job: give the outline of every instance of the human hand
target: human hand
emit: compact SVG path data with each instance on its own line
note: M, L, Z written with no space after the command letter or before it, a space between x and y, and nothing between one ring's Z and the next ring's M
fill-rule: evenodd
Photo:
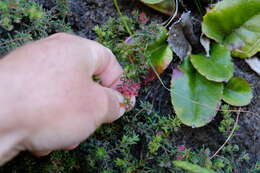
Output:
M47 154L54 150L65 149L72 149L94 132L101 124L111 122L117 119L124 114L125 108L120 106L123 101L122 95L113 89L119 82L123 71L111 51L96 42L68 34L60 33L49 37L45 39L28 44L12 52L0 61L0 103L1 107L0 114L0 166L14 157L21 151L28 150L37 155L42 156ZM101 85L93 81L93 75L99 76L101 80Z

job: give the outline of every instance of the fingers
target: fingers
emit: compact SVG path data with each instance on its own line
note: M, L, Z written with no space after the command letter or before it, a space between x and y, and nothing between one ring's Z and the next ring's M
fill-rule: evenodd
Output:
M53 151L34 151L31 153L37 157L43 157L48 155Z
M124 98L119 92L115 90L110 88L104 87L98 84L94 84L96 89L95 93L96 92L99 93L99 97L100 97L107 101L105 101L106 105L102 105L100 106L105 107L104 112L102 112L103 116L102 116L103 118L101 123L110 123L116 120L122 116L125 113L126 109L124 105Z
M104 86L109 87L111 87L121 83L120 79L123 73L123 70L119 63L114 55L109 49L102 46L100 52L96 52L98 53L97 60L97 67L94 72L94 74L99 76L101 80L101 84Z
M13 149L9 151L7 152L9 153L4 154L6 155L0 156L0 166L4 165L6 163L12 159L19 154L20 151Z
M110 50L97 42L80 37L69 34L62 33L58 33L51 36L42 41L50 43L53 42L57 45L55 49L58 49L57 46L61 47L61 51L66 52L66 55L70 55L75 61L75 57L80 58L85 60L86 64L85 68L90 74L90 76L96 75L100 77L102 85L106 87L110 87L114 84L120 81L120 77L123 75L123 70L116 58ZM56 46L48 46L51 48Z
M26 135L26 132L23 131L19 129L19 131L18 132L14 130L6 134L4 134L5 130L4 129L0 129L0 166L4 164L12 159L17 155L18 155L20 151L24 150L23 146L19 145Z

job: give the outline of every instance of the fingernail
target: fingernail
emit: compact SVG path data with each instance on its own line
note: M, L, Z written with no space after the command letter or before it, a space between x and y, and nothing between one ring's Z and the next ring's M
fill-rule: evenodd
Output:
M128 111L132 110L134 108L136 101L136 97L135 96L131 96L130 101L130 109Z
M118 99L119 103L119 108L120 106L119 113L119 117L121 117L126 111L126 109L124 105L124 98L119 92L115 92L118 93L116 95Z

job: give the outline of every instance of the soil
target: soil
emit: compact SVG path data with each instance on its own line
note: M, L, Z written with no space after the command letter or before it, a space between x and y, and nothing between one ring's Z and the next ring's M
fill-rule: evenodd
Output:
M237 172L244 173L243 171L244 167L252 167L256 162L260 160L260 81L260 77L254 72L250 68L243 60L234 59L236 66L236 75L245 78L251 85L254 90L254 97L252 102L249 106L241 108L251 112L258 113L258 115L249 113L240 113L239 123L240 127L235 133L234 137L231 139L231 143L239 145L240 149L246 151L249 155L251 160L249 165L244 165L240 168L236 168ZM116 17L116 11L112 0L69 0L72 13L72 15L69 20L76 34L86 38L95 39L95 35L92 30L93 26L105 24L109 17ZM212 152L216 151L221 146L225 140L222 134L218 131L218 127L221 120L221 114L218 114L212 122L203 128L197 128L183 127L176 135L176 140L173 144L184 144L194 149L201 148L202 144L210 147ZM148 83L150 90L146 93L142 93L138 99L147 100L151 102L154 106L154 108L162 114L167 114L173 112L170 100L170 93L165 89L164 89L159 81L155 81L149 84ZM119 4L125 13L130 15L132 10L138 9L145 12L152 20L163 21L168 18L155 11L142 5L141 3L131 0L119 0ZM169 86L172 71L171 69L179 62L173 62L170 66L164 73L162 77L165 82L166 86ZM38 0L45 8L50 9L54 7L52 0ZM194 10L194 5L190 4L186 4L186 6L181 8L181 10ZM200 13L195 11L194 15ZM209 1L205 1L206 4Z

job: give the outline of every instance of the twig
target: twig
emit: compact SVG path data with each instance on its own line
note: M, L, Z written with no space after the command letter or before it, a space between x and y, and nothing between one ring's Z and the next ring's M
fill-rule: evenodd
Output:
M126 21L122 18L123 16L119 7L117 0L114 0L114 4L117 10L117 12L118 12L125 27L130 36L134 35L133 34L130 29Z
M178 0L174 0L176 1L173 0L173 3L175 2L175 11L173 15L166 21L162 24L166 26L164 27L168 27L177 15L178 13L179 4Z
M224 147L226 145L233 135L237 126L239 118L240 112L239 113L238 111L235 123L233 128L231 132L226 140L220 148L209 158L210 160L214 158ZM240 111L240 109L238 110Z

